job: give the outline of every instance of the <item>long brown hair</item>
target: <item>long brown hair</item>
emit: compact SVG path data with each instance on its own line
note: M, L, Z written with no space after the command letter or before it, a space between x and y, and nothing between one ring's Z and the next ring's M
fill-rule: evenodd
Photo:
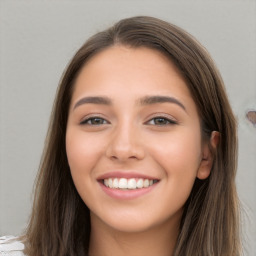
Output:
M175 64L186 81L187 85L196 104L201 121L202 133L203 138L209 141L212 131L218 131L221 135L217 149L213 152L215 156L210 176L205 180L196 180L190 196L185 205L179 235L174 254L176 256L195 256L240 255L239 218L239 207L235 184L235 179L237 160L237 145L236 122L226 95L222 79L207 51L189 34L176 26L155 18L142 16L125 19L120 21L110 28L91 37L78 51L69 64L61 80L54 105L44 150L35 187L35 195L32 215L26 232L25 253L29 256L74 256L87 255L90 235L90 223L89 210L78 194L72 180L65 150L65 137L68 114L73 88L77 77L82 68L91 57L108 47L118 44L134 47L147 47L159 50Z

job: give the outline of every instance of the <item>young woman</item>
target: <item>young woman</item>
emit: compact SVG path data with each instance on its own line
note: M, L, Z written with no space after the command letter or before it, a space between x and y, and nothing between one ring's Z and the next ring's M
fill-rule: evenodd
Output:
M38 256L127 255L220 256L241 255L239 231L239 210L235 184L237 153L236 122L226 95L222 79L208 53L198 42L182 29L153 17L134 17L122 20L110 28L91 37L74 56L64 74L57 94L43 156L36 185L34 205L29 225L23 239L25 245L24 254L28 256Z

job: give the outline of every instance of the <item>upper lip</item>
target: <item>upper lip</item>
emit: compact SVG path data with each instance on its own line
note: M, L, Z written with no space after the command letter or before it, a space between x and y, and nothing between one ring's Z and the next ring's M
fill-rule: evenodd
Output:
M149 175L136 172L132 172L116 171L112 171L114 172L109 172L101 175L96 179L99 180L103 180L109 178L127 178L125 179L134 178L138 178L154 180L158 180L160 179Z

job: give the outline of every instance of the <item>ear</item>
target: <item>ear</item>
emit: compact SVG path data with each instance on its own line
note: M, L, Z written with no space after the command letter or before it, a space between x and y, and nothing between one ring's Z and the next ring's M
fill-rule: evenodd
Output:
M212 168L214 156L214 151L215 151L217 147L219 142L220 136L219 132L215 131L214 130L211 134L210 142L203 145L202 152L202 157L201 161L197 174L197 178L202 179L202 180L207 178L210 174Z

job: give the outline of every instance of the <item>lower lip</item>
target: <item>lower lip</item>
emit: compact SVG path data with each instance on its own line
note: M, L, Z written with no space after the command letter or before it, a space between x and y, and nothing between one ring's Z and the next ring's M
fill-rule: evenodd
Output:
M127 190L115 189L107 187L103 184L100 181L99 183L102 189L107 195L116 199L128 200L135 199L144 195L150 192L155 188L158 183L158 182L146 188L143 188L131 190Z

